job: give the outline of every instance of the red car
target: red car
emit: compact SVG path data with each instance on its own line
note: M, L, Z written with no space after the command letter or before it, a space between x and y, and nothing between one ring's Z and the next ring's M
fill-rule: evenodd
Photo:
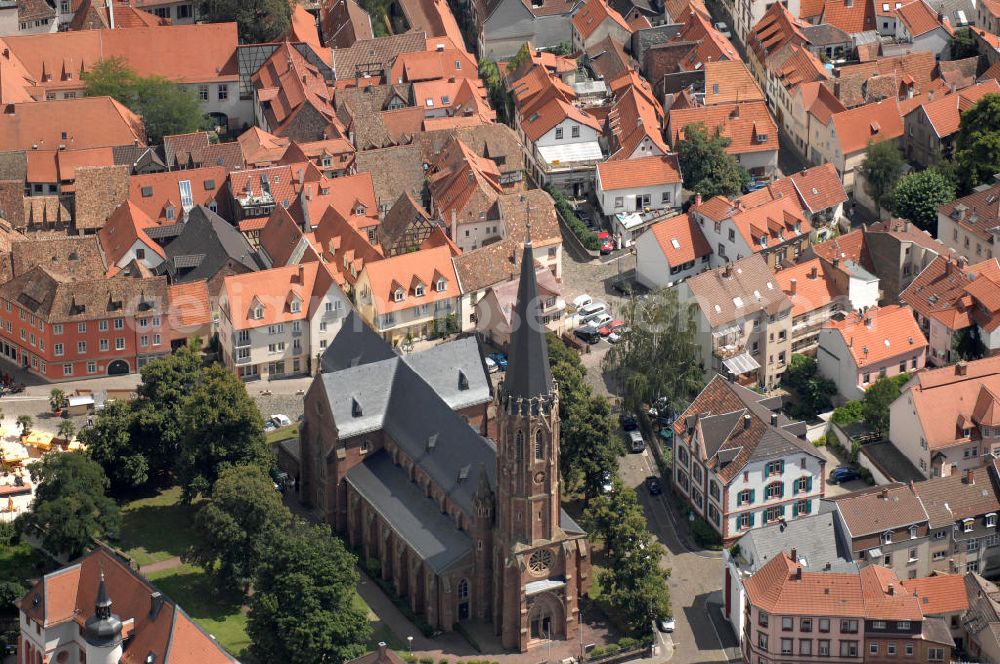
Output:
M612 332L616 332L625 325L624 321L620 320L615 320L602 327L598 329L599 334L603 337L609 336Z
M597 234L597 236L601 243L600 248L600 254L610 254L614 249L614 243L610 236L608 231L603 231Z

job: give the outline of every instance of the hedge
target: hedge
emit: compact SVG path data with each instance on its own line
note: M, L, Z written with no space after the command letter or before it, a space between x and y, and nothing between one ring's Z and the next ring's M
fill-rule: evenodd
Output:
M589 229L577 216L573 207L563 193L549 185L545 185L545 190L552 196L556 209L565 221L568 226L581 242L587 250L599 250L601 242L596 233Z

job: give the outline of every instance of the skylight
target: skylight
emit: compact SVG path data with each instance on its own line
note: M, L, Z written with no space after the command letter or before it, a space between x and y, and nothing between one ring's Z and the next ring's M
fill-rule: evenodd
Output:
M676 238L672 238L671 240L671 244L674 249L680 249L681 247L680 243L679 242Z
M741 298L742 297L737 296L733 298L733 300L734 305L738 308L743 307L743 302Z

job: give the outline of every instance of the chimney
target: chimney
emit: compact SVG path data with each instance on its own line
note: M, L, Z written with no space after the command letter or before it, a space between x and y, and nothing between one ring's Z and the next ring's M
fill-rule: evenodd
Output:
M731 270L731 265L728 261L724 266L722 274L723 278L728 279L730 278L732 273Z
M770 425L775 428L778 424L778 413L774 412L773 411L770 415Z
M883 500L887 500L888 496L888 491L886 488L882 488L879 493L879 497Z
M378 643L378 661L385 661L387 653L387 646L386 642L382 641Z
M793 547L790 551L789 558L794 562L798 562L797 549Z
M743 430L749 430L751 426L752 420L751 415L747 414L744 414L743 419Z
M887 585L887 592L890 596L894 595L894 585L891 583Z
M955 375L960 376L967 376L967 363L964 361L959 361L955 366Z
M797 291L797 279L793 278L790 281L790 293L791 295L795 295Z
M818 275L818 268L815 266L813 266L810 271L809 276L810 279L816 279Z
M155 591L150 594L150 610L149 614L152 621L155 621L164 603L163 595L159 591Z
M297 277L299 286L304 284L304 264L300 263L298 267Z
M964 256L960 256L957 260L957 266L960 270L964 270L968 265L968 259Z
M974 469L967 469L965 476L965 484L970 485L974 485L975 481L974 474Z
M800 581L801 581L802 577L802 569L801 565L796 565L794 579Z
M697 207L701 205L702 203L702 197L701 193L696 193L695 195L694 202L694 206Z

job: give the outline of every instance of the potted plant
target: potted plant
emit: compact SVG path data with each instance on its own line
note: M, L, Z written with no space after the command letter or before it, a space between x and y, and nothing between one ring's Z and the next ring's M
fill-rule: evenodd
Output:
M54 387L50 392L49 402L53 413L57 417L62 415L63 409L67 406L68 400L63 390Z
M22 432L22 437L26 437L30 433L33 423L33 418L29 415L19 415L16 421L17 425L21 428Z
M57 431L59 438L64 442L64 448L68 448L75 434L76 430L72 420L66 419L60 423Z

